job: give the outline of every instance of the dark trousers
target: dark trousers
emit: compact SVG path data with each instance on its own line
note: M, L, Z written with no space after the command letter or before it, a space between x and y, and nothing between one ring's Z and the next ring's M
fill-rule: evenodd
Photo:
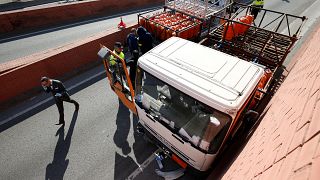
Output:
M64 94L62 97L56 97L54 98L59 112L59 124L61 123L65 123L64 118L64 112L63 101L71 103L73 103L76 107L78 104L75 100L71 99L69 95Z
M263 8L263 6L261 6L255 5L257 6L252 6L251 13L252 16L253 14L254 18L255 20L257 16L260 11L261 10L257 8Z

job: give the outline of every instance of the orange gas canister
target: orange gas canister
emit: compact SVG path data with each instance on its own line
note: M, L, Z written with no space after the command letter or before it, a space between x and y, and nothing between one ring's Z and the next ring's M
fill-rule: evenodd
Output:
M139 21L139 25L145 27L146 27L146 20L143 18L142 17Z
M241 24L238 23L236 24L237 28L238 34L241 35L245 34L249 27L250 26L248 26ZM245 24L249 24L249 20L244 16L240 18L239 21L240 22Z
M230 41L236 36L237 36L236 28L235 23L231 22L231 23L229 22L225 24L224 27L222 34L223 38L224 39L228 41Z
M263 77L261 78L258 84L257 88L257 91L255 93L254 97L255 97L252 101L249 107L249 109L251 109L255 107L258 101L258 99L260 99L262 95L262 93L258 91L258 89L264 89L266 86L268 82L272 75L272 71L269 69L265 69Z
M248 24L251 25L252 24L254 20L254 16L249 14L247 15L246 16L247 21L248 19Z

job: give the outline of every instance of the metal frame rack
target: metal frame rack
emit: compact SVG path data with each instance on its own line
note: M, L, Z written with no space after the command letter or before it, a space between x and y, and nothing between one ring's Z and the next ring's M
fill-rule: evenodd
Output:
M206 44L227 53L241 58L248 61L255 61L260 64L264 65L273 70L277 67L282 66L283 62L299 37L299 34L306 18L266 9L261 9L258 17L254 20L253 25L242 23L236 20L242 15L249 14L254 7L234 2L219 11L226 11L228 13L224 16L212 15L210 19L209 35ZM226 34L227 30L225 27L232 28L232 31L236 31L233 26L227 26L232 23L237 23L242 25L249 26L248 31L242 35L237 36L230 41L228 41L223 38ZM221 22L217 25L212 22ZM233 12L234 8L238 11Z

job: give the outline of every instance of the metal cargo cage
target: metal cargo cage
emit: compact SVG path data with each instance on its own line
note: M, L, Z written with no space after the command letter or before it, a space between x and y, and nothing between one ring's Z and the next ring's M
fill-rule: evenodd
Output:
M259 13L255 20L251 13L251 11L254 7L238 3L233 3L220 10L228 13L223 16L212 15L211 17L209 30L210 32L205 43L209 46L224 52L241 58L248 61L253 61L268 67L272 70L282 65L285 59L299 37L299 33L307 17L301 17L271 10L263 9L259 8Z
M185 14L168 9L166 9L162 12L155 12L150 15L150 13L139 14L138 17L139 25L145 28L158 40L163 41L173 36L182 37L180 38L188 39L192 40L198 38L201 31L202 21L203 20L192 17Z

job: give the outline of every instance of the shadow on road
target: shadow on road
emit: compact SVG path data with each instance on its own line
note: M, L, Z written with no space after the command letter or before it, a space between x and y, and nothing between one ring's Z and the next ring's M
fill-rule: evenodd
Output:
M122 103L120 99L118 99L119 103L119 107L117 115L116 122L117 128L115 133L113 139L117 147L121 148L124 155L128 155L131 151L131 147L130 147L128 142L127 139L130 129L131 122L130 117L130 112L128 108Z
M119 107L116 120L117 129L116 130L113 139L117 147L121 148L122 152L122 155L116 152L115 155L114 179L125 179L140 166L137 164L141 165L150 155L156 151L157 147L154 145L144 140L143 136L137 133L136 127L138 122L138 118L133 114L132 121L130 117L132 113L130 111L121 101L119 98ZM134 130L133 132L134 138L134 142L131 148L128 141L131 124L132 124ZM134 156L131 158L129 154L133 149Z
M117 180L122 180L127 178L129 174L131 174L134 170L138 168L138 166L130 156L123 156L119 154L116 151L115 156L115 160L114 175L114 179Z
M20 115L5 123L0 126L0 133L19 123L40 112L46 109L55 104L54 100L51 96L51 94L47 94L41 90L41 94L36 94L36 97L29 101L30 100L26 100L23 102L17 103L17 105L12 105L11 110L5 109L5 105L0 105L0 109L3 113L0 117L0 122L10 117L15 115L21 111L23 111L28 108L34 106L34 108L33 108L27 112ZM69 90L70 95L72 95L88 87L105 78L106 78L106 74L102 74L83 83L81 83L83 80L88 78L92 76L103 69L103 67L101 64L101 68L97 69L89 73L84 72L84 73L79 75L75 78L70 80L72 82L66 82L66 79L61 79L67 86L66 85L67 88L75 84L81 84L71 89L73 90ZM82 73L81 71L78 73Z
M48 180L62 180L63 178L69 163L69 159L66 159L68 153L70 148L71 142L71 140L76 122L78 115L78 111L75 111L66 136L64 139L65 129L64 131L64 126L61 126L57 131L56 136L58 136L58 139L55 150L54 155L53 161L47 165L45 179Z
M261 115L259 119L253 126L251 129L245 130L239 133L237 133L226 149L220 154L216 160L213 165L213 168L211 173L207 179L222 179L223 176L228 170L240 154L252 136L269 109L269 106Z

